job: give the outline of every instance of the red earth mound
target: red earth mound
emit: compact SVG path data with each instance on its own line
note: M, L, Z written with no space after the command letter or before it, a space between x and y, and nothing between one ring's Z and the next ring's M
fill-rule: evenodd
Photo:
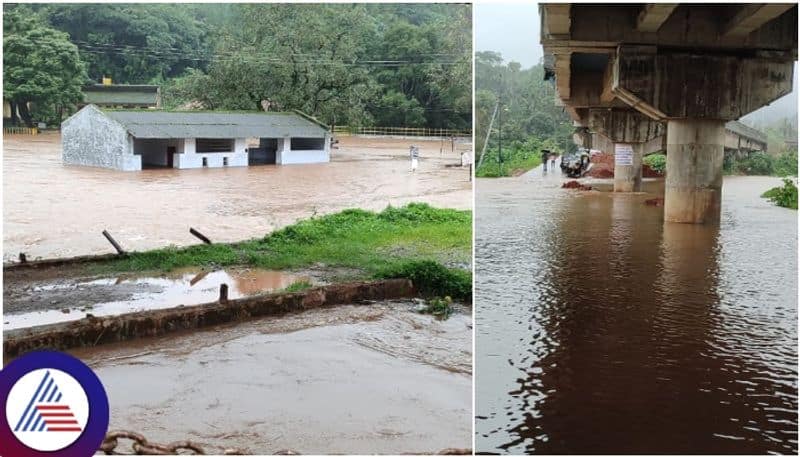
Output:
M613 178L614 174L613 172L614 168L614 158L613 154L605 153L599 153L591 157L592 169L585 175L590 177L603 179L608 178Z
M649 166L647 164L643 164L642 167L642 176L645 178L659 178L664 176L664 175L655 170L654 170Z
M592 161L593 165L591 170L585 176L596 178L605 179L614 177L614 168L615 162L613 154L603 152L592 156ZM659 178L664 176L664 175L652 169L649 165L643 164L642 167L642 177L647 178Z
M570 181L566 182L560 187L568 189L586 190L590 190L593 188L590 186L584 185L575 180Z

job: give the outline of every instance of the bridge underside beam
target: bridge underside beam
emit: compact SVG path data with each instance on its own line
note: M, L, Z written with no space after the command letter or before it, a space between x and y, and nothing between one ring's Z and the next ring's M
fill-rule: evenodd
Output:
M673 12L677 8L678 4L657 3L655 4L647 4L643 6L638 16L636 29L642 32L657 32Z
M796 5L791 3L783 4L773 3L771 4L745 4L741 5L735 15L724 24L721 37L730 37L741 38L746 36L765 25L768 22L780 16Z

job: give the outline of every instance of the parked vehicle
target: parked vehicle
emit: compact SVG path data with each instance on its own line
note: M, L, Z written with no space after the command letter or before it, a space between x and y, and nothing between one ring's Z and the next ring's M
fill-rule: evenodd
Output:
M584 175L591 167L590 151L584 148L580 148L574 152L563 154L561 161L561 169L569 178L578 178Z

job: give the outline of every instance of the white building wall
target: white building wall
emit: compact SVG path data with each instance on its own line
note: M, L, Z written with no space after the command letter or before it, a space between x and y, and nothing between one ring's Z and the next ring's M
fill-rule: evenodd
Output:
M141 157L133 154L133 140L122 125L108 117L93 105L88 105L62 123L62 160L64 164L79 165L108 168L126 171L141 170Z
M330 135L326 133L324 141L324 149L318 150L291 150L291 138L287 137L278 140L278 146L276 154L276 163L285 165L292 164L324 163L330 161Z
M196 152L196 142L194 138L188 138L183 140L183 153L175 155L173 163L175 168L203 168L203 158L207 159L207 168L224 167L224 159L227 158L227 167L248 166L248 155L246 151L247 143L246 138L238 138L234 140L234 150L230 152L200 153Z

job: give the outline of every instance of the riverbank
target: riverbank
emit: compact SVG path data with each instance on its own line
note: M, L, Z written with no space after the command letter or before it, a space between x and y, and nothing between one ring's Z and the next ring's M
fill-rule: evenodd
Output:
M297 291L314 286L372 279L399 278L411 279L422 294L471 301L471 211L434 208L425 204L410 204L399 208L389 207L380 212L353 209L303 220L261 238L241 242L166 248L127 254L123 257L105 257L92 261L44 267L7 266L4 270L4 327L8 329L74 319L73 315L102 312L108 314L204 303L217 299L221 284L227 284L230 299L283 290Z
M522 154L512 154L507 157L502 164L498 163L496 157L490 156L495 161L485 161L480 167L476 169L476 177L483 178L510 177L520 176L542 164L540 153L532 155Z

